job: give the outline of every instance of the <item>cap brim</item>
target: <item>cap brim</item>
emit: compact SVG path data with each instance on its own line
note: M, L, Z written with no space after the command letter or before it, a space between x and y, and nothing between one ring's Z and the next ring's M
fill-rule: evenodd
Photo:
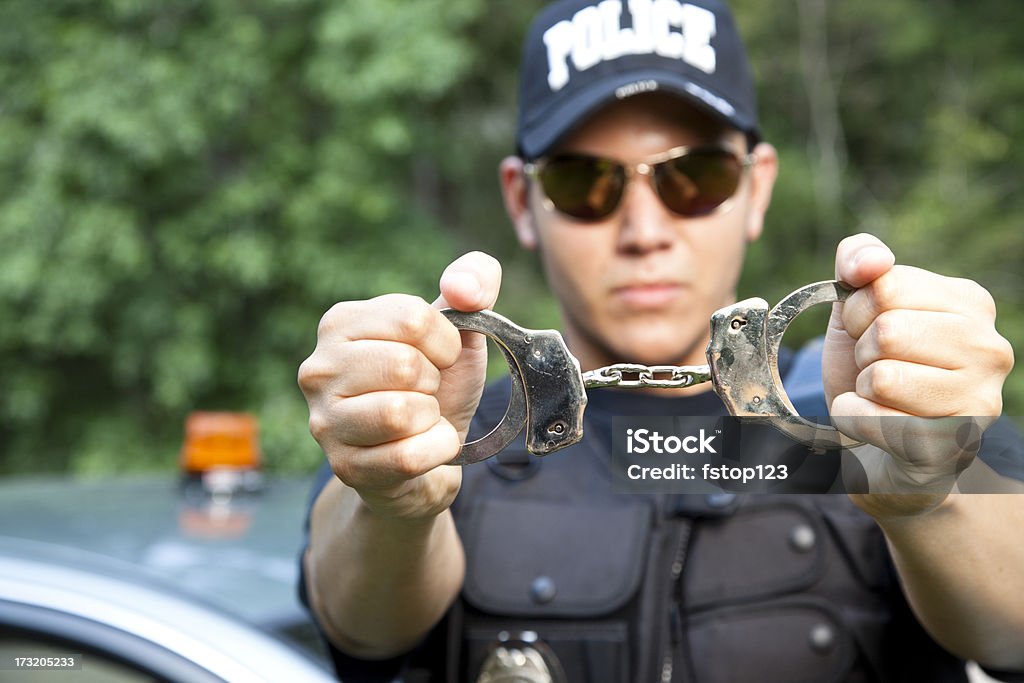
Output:
M519 152L527 159L536 158L546 153L566 135L597 110L610 102L624 99L647 92L664 92L677 96L713 117L724 122L749 135L758 136L758 132L751 116L735 109L726 101L693 81L673 72L652 69L647 71L633 71L615 78L607 78L587 86L569 96L561 98L559 102L541 115L537 125L528 125L519 140Z

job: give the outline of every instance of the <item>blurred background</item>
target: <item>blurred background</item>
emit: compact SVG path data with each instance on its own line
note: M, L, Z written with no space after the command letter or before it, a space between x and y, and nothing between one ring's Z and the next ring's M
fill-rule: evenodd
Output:
M0 474L57 471L88 475L175 468L186 416L194 410L247 411L259 418L265 467L275 471L309 472L322 458L307 431L307 408L294 380L298 365L313 349L318 319L335 301L398 291L436 297L437 277L448 260L469 249L484 249L503 261L506 276L497 309L526 327L557 326L557 315L534 258L516 247L498 196L496 163L513 149L518 44L540 1L408 0L161 0L6 0L0 4ZM732 0L757 75L764 134L780 150L782 169L765 235L751 250L740 293L775 301L798 286L832 276L834 245L847 234L868 230L889 242L901 262L979 280L999 302L998 328L1018 349L1024 336L1024 193L1019 189L1024 172L1024 10L1002 0L861 0L857 2ZM1024 412L1024 381L1017 371L1005 389L1006 413ZM793 344L822 330L823 317L786 338Z

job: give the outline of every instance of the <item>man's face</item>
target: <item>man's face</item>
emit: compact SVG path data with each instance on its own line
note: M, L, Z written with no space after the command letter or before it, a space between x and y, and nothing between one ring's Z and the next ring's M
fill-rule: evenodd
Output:
M745 172L737 192L724 209L705 217L684 218L670 212L658 197L648 177L636 174L628 184L618 209L605 220L584 223L565 216L547 205L539 182L515 184L515 163L507 159L502 168L507 204L522 245L539 250L545 273L562 309L565 338L586 369L621 361L654 364L702 363L709 333L709 319L713 311L735 301L735 290L747 243L758 237L774 179L775 155L772 147L762 144L755 151L759 160ZM742 133L727 130L674 97L649 95L619 101L601 110L563 142L556 151L606 156L632 165L675 147L721 142L744 155L747 147ZM517 192L523 209L516 211Z

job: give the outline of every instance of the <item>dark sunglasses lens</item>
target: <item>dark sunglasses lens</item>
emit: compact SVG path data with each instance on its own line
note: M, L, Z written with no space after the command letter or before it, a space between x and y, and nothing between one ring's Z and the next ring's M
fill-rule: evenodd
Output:
M658 192L666 206L677 214L690 217L706 215L714 211L736 192L743 170L742 162L730 151L717 148L697 148L684 155L658 165L655 175Z
M568 156L552 157L544 166L539 177L545 194L557 210L574 218L585 221L593 221L605 218L613 212L621 199L625 174L621 167L613 161L584 156Z

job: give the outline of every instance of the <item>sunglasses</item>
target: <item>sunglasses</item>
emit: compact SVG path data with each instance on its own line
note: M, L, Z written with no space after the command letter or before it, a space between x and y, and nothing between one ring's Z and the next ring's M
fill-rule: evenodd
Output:
M669 210L681 217L696 217L709 215L725 205L738 189L744 170L754 162L755 156L751 154L741 157L734 151L722 146L712 145L692 148L679 146L644 162L630 165L608 158L576 153L558 154L525 164L524 174L538 180L551 208L579 221L594 222L607 218L618 208L629 180L637 174L649 177L659 198Z

